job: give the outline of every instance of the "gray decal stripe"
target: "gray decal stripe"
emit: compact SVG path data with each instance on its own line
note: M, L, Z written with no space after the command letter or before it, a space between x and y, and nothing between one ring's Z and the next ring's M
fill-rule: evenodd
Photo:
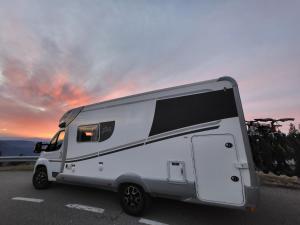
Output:
M103 153L101 154L100 152L99 156L102 156L107 155L112 153L116 153L117 152L122 151L133 148L138 147L144 145L144 143L140 143L142 144L138 144L131 146L127 146L129 147L124 148L109 152Z
M99 153L99 155L97 154L96 156L92 156L84 158L76 159L78 160L66 160L66 162L76 162L90 159L95 158L97 157L106 155L119 152L122 151L130 149L144 145L144 143L140 143L142 144L138 144L130 146L123 148L108 152L103 153Z
M98 156L98 154L96 155L91 156L78 159L74 160L66 160L66 163L73 162L81 161L90 159L95 158L99 157Z
M66 162L70 161L74 162L73 161L81 159L86 159L98 157L98 152L90 154L87 155L84 155L80 157L68 159L67 158ZM48 161L53 162L60 162L63 160L59 159L51 159Z
M137 144L129 146L115 150L107 152L97 154L97 155L86 157L78 159L70 160L66 160L67 163L74 162L82 161L94 158L111 154L126 150L138 147L144 145L144 143L139 143L141 144ZM180 133L173 135L157 139L146 142L146 144L149 144L167 139L174 138L180 136L189 134L193 133L202 132L209 130L217 129L220 127L218 126L214 126L212 127L204 128L190 131L186 132Z
M89 154L80 156L80 157L71 158L67 159L67 161L80 160L78 159L86 158L90 158L97 157L99 153L97 152L95 153Z
M69 158L66 160L70 161L74 161L87 158L93 158L93 156L95 157L99 156L99 152L101 152L101 154L108 153L106 152L111 152L116 150L123 149L128 147L132 148L131 147L136 145L139 144L144 144L145 140L139 140L141 141L133 142L132 142L128 144L122 145L115 147L104 150L102 150L98 152L93 153L80 156L80 157Z
M214 126L212 127L204 128L190 131L186 132L173 135L157 139L156 139L146 142L146 144L149 144L160 141L167 139L168 139L180 136L189 134L193 133L202 132L210 130L218 129L220 127L218 126Z

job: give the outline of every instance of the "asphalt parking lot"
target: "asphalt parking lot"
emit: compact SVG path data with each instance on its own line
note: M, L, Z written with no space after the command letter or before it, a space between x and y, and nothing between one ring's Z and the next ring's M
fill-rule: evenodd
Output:
M264 224L281 225L300 224L300 190L265 186L261 186L260 203L256 212L252 213L244 211L200 205L195 205L171 200L161 199L157 199L153 200L151 207L145 212L142 218L129 216L123 213L115 193L98 189L58 184L53 184L50 189L44 190L35 190L31 183L31 172L25 171L2 171L0 174L0 224L7 225L27 225L60 224L64 225L73 224L82 224L86 225L93 224L114 225L139 224L162 225L166 224L173 225L212 225L216 224L245 225Z

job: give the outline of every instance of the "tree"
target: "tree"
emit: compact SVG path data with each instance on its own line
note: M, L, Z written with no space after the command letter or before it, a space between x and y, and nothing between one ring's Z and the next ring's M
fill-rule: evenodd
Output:
M298 133L300 131L298 131L293 123L290 123L289 127L290 125L289 131L289 135L294 135Z

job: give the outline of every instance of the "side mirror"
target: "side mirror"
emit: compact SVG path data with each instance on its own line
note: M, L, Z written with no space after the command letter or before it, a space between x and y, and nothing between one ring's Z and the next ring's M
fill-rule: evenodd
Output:
M46 151L49 145L49 144L41 142L37 142L35 146L34 153L41 153L42 151Z
M37 142L35 146L34 153L40 153L42 150L42 142Z

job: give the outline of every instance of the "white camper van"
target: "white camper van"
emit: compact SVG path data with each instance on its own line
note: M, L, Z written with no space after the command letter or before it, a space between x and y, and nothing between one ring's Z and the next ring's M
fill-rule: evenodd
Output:
M256 207L258 188L252 157L247 135L242 107L237 84L235 80L229 77L222 77L217 79L159 90L98 103L73 109L64 114L59 123L60 129L46 146L41 143L37 144L35 152L41 152L34 169L33 182L34 187L38 189L47 188L51 181L92 186L113 190L119 193L122 206L125 212L134 215L140 215L147 204L149 197L163 197L176 199L187 202L245 209L252 209Z

